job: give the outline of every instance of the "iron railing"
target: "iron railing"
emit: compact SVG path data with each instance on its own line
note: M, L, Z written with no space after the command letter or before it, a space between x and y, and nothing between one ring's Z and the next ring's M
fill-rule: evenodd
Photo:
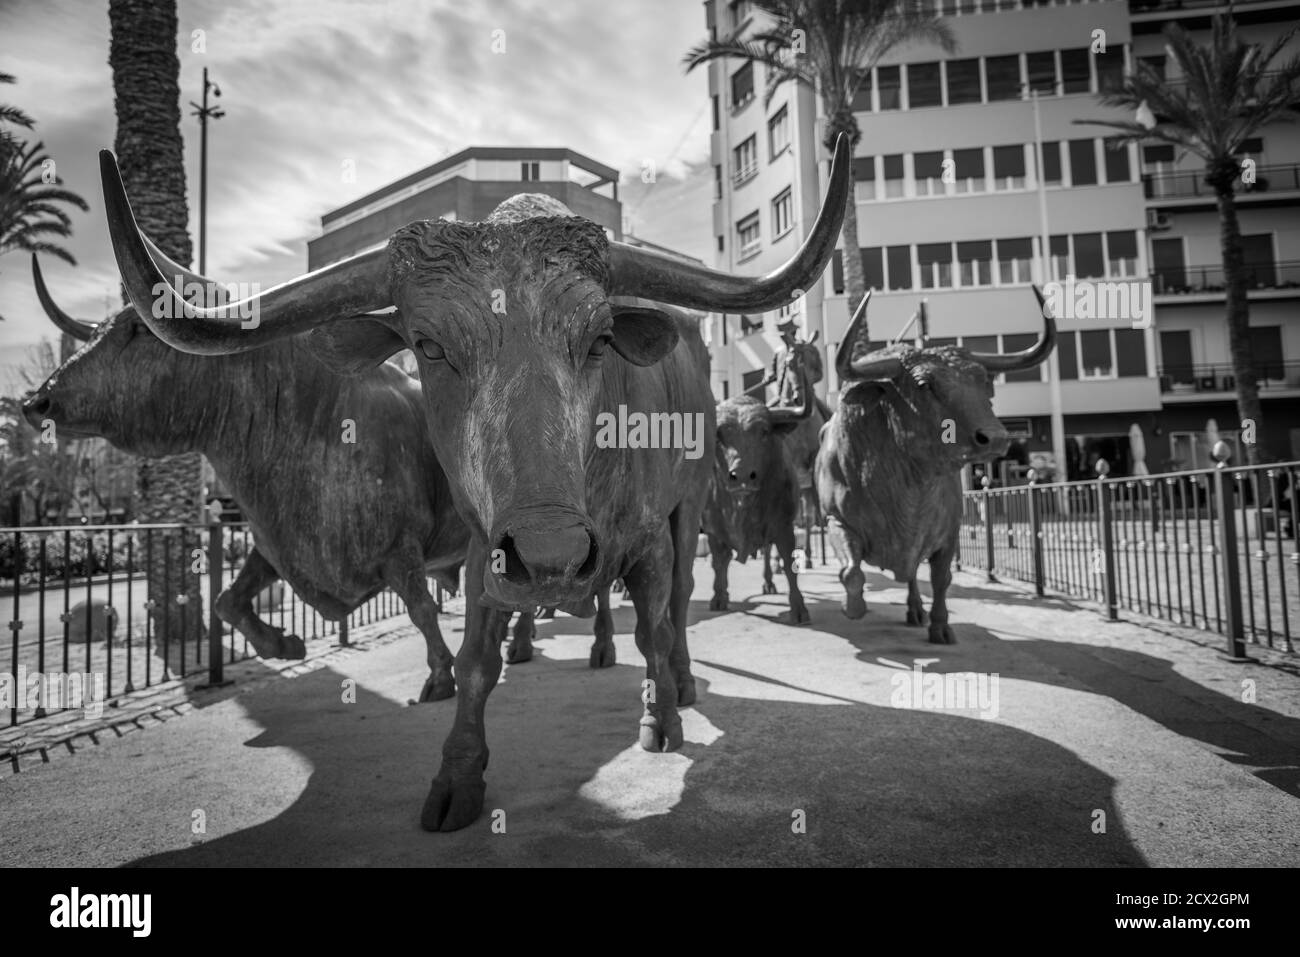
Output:
M1220 264L1154 267L1151 272L1154 295L1181 295L1226 292L1225 268ZM1243 266L1247 290L1295 289L1300 288L1300 261L1249 262Z
M1244 657L1247 641L1294 653L1293 629L1300 620L1300 562L1296 531L1300 523L1300 461L1249 467L1228 467L1226 446L1218 445L1215 454L1217 468L1137 477L1107 478L1104 460L1098 466L1100 477L1095 481L989 488L965 493L958 561L985 571L991 581L1000 575L1034 584L1037 594L1052 592L1101 604L1107 617L1113 620L1124 610L1224 635L1230 657Z
M27 692L33 681L79 675L78 682L94 681L104 694L99 704L106 707L121 695L174 679L204 679L211 685L224 684L223 666L253 656L245 639L215 616L214 598L231 583L254 545L246 523L207 525L161 524L0 528L0 602L9 601L10 613L8 661L7 709L9 726L76 708L46 708ZM279 582L257 596L253 608L264 621L308 640L337 636L340 644L348 644L348 629L406 612L403 602L391 591L380 592L340 622L327 621L286 586ZM161 563L167 582L180 582L174 595L170 587L161 595L149 595L147 570L156 561ZM159 608L180 607L179 615L164 615Z
M1142 179L1145 198L1150 199L1201 197L1212 200L1215 196L1214 190L1206 183L1204 169L1174 172L1143 174ZM1265 192L1300 190L1300 164L1288 164L1256 167L1254 183L1245 183L1239 177L1234 183L1235 192L1256 194Z
M1237 382L1235 371L1230 363L1213 364L1186 364L1162 365L1157 368L1161 391L1172 395L1198 393L1236 392ZM1286 361L1266 358L1256 360L1257 386L1262 391L1300 388L1300 361Z

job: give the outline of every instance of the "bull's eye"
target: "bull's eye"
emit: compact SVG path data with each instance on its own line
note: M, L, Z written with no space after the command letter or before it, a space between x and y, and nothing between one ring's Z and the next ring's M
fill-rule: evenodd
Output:
M425 357L431 361L440 361L446 359L446 354L444 348L439 344L433 340L425 338L419 341L417 345Z
M597 337L591 344L589 348L588 355L588 359L598 360L603 356L612 340L612 336L607 334Z

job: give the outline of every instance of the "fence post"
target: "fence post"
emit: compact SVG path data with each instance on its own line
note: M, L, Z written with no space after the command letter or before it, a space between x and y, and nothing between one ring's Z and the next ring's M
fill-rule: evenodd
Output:
M1109 472L1109 463L1104 459L1099 459L1095 467L1097 475L1098 518L1102 571L1104 578L1104 597L1107 621L1118 621L1118 604L1116 592L1115 555L1114 553L1112 520L1109 489L1106 483L1106 477ZM1097 562L1094 554L1094 571Z
M348 621L349 615L345 613L339 624L339 645L342 647L349 647L350 643L348 631Z
M1044 597L1044 564L1041 522L1036 493L1036 483L1037 475L1036 470L1031 468L1027 474L1029 482L1027 489L1035 590L1037 597Z
M986 473L981 479L983 494L986 558L986 581L997 584L997 579L994 572L993 517L991 507L992 500L990 492L991 480Z
M214 504L208 511L208 530L207 557L209 580L209 674L207 683L197 686L201 688L217 688L232 684L233 680L224 678L224 658L223 633L224 625L216 610L217 600L223 588L223 539L219 508Z
M1230 660L1249 661L1245 647L1234 509L1234 484L1227 470L1232 452L1224 441L1215 444L1211 454L1217 463L1213 476L1215 504L1219 526L1219 562L1224 591L1226 654Z

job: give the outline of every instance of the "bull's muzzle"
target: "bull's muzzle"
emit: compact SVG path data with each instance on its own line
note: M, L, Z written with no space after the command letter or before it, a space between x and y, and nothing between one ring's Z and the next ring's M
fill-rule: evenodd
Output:
M45 420L49 419L54 409L53 399L46 388L42 387L36 391L27 395L21 403L21 413L28 423L34 428L41 429Z
M973 434L974 453L977 458L996 458L1005 455L1011 444L1010 434L1003 428L981 428L975 430Z
M488 595L499 603L517 608L531 608L540 605L556 605L578 600L588 595L599 566L599 546L587 523L561 525L533 524L525 526L508 526L494 537L493 547L489 554L485 585Z

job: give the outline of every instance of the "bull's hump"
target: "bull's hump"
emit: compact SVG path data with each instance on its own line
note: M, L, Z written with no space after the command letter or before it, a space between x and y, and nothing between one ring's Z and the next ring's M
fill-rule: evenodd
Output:
M519 193L501 202L488 217L487 222L502 224L511 224L538 217L571 217L575 214L563 203L551 196L539 193Z

